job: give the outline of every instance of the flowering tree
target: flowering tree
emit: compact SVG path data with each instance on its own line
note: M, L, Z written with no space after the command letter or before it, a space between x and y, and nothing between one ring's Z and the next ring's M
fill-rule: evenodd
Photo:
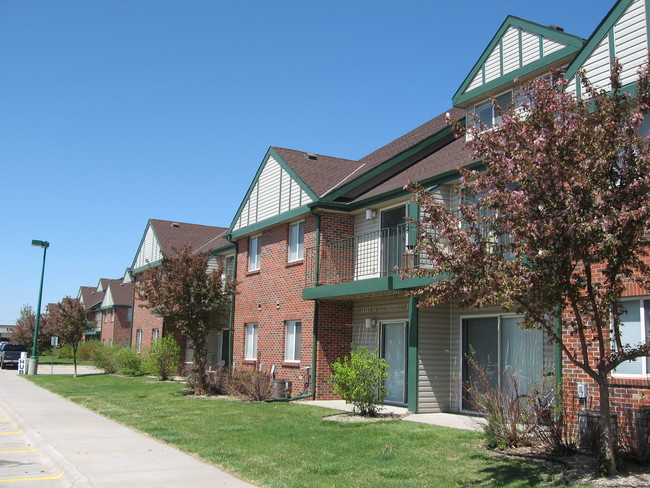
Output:
M190 340L193 351L194 370L197 375L197 393L201 394L207 391L207 372L208 360L207 339L210 331L220 326L219 318L230 303L231 297L234 292L234 283L222 280L223 271L222 266L211 274L208 270L208 256L202 253L193 253L190 246L175 250L176 257L164 256L160 265L144 272L143 279L138 282L137 288L142 294L145 302L143 306L164 317L166 323L172 324L176 329Z
M405 275L438 277L434 283L414 292L423 306L433 306L456 298L462 307L497 305L523 315L524 328L541 328L560 345L566 359L584 371L599 386L601 451L604 455L606 473L617 472L611 423L609 385L611 372L623 362L650 354L649 344L626 344L621 337L621 316L625 311L619 302L630 282L648 290L647 248L650 243L647 231L650 220L650 152L646 138L637 134L650 100L647 70L640 72L636 99L621 90L619 65L614 63L610 93L595 89L585 81L587 99L579 100L566 90L568 82L561 78L553 82L538 79L525 91L523 106L503 111L499 129L484 132L474 127L467 128L474 157L484 163L485 171L461 170L461 204L458 212L449 209L421 186L410 184L416 202L421 206L418 251L428 256L432 267L404 270Z
M67 296L53 308L49 319L52 329L53 334L57 335L63 345L68 345L72 348L74 368L74 376L77 377L77 351L79 346L83 339L83 333L90 329L91 327L86 319L86 311L80 301Z
M34 311L30 305L24 304L20 311L20 315L16 322L16 326L12 334L12 342L20 344L24 344L30 347L33 343L33 339L36 319ZM47 314L41 314L39 322L39 337L37 343L37 351L42 351L50 346L50 338L53 334L52 333Z

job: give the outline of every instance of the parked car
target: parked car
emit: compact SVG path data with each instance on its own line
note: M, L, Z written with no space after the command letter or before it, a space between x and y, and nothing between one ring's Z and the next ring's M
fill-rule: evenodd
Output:
M4 369L6 365L11 365L18 366L18 362L21 356L21 352L27 352L27 347L22 344L17 344L5 343L0 346L0 369Z

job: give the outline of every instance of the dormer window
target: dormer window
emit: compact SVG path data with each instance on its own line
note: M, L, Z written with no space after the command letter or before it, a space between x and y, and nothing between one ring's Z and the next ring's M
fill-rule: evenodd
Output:
M474 105L474 113L478 118L480 122L476 121L475 126L478 131L491 129L503 122L500 113L500 112L507 109L513 100L512 91L508 91L497 96L494 101L490 100L481 104Z

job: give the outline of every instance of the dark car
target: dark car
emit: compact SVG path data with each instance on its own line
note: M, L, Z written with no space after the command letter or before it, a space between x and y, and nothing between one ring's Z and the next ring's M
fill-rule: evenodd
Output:
M0 369L4 369L6 365L12 365L17 366L22 352L27 352L26 346L22 344L17 344L5 343L0 346Z

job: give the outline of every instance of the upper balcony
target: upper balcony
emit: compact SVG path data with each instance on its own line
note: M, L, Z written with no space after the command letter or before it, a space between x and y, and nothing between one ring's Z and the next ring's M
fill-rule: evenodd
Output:
M392 290L405 289L430 283L431 279L408 278L403 280L399 275L399 267L424 265L412 249L415 242L415 232L409 224L394 226L344 239L323 243L319 246L305 249L305 287L302 298L309 299L330 298Z

